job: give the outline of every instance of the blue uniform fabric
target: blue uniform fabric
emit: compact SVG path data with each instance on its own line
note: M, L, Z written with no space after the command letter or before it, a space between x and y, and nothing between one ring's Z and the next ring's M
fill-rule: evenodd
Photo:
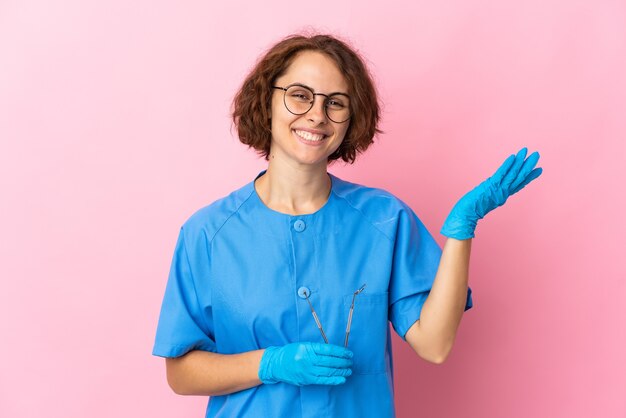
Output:
M161 310L153 352L155 356L178 357L193 349L232 354L295 342L324 342L321 336L304 295L307 291L330 343L343 346L347 320L353 293L365 283L367 288L356 298L348 348L354 352L353 373L342 386L318 385L296 386L285 383L264 384L229 395L210 397L205 417L394 417L392 352L389 322L403 339L410 326L417 321L433 283L441 255L441 249L420 220L408 206L389 192L348 182L329 173L332 183L328 202L314 214L293 216L272 210L261 201L252 182L193 214L182 226L177 242ZM466 310L472 307L471 289L468 289Z

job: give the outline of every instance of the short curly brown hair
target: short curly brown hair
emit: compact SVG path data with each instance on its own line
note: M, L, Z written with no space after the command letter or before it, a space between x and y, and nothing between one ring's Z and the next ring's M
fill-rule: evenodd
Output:
M354 163L357 154L364 152L373 142L374 136L382 132L378 127L380 115L380 107L375 86L367 68L359 54L344 42L331 35L318 35L308 36L297 34L286 37L272 47L262 56L248 76L234 98L233 103L232 118L241 142L257 150L260 155L269 160L271 140L271 125L270 121L272 86L277 78L283 75L298 53L311 50L321 52L333 60L342 72L347 82L352 114L349 127L339 148L327 158L329 162L340 158L350 164Z

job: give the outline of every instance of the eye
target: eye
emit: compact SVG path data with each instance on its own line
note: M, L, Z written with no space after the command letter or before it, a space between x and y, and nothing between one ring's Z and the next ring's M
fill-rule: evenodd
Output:
M309 92L300 90L295 90L297 91L291 91L289 92L289 96L295 100L305 102L310 102L312 99L311 95Z
M339 99L335 98L329 98L327 102L327 106L333 109L343 109L345 106L343 102Z

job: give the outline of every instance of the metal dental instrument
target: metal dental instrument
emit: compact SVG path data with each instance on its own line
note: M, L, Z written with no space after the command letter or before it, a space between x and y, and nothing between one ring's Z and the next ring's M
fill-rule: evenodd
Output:
M357 295L361 293L365 288L367 284L363 284L363 286L354 292L350 309L348 319L345 337L344 343L344 347L347 348L350 331L354 308L355 299ZM304 291L303 293L308 303L317 326L326 344L329 343L317 314L314 309L310 300L309 301L310 291Z
M361 288L354 292L350 309L349 314L347 325L345 338L344 345L347 349L351 325L354 307L354 304L356 296L363 291L366 285L365 283Z
M309 299L309 292L305 291L304 294L307 301L308 302L314 318L318 328L326 344L328 344L328 340L325 334L321 324L315 311Z

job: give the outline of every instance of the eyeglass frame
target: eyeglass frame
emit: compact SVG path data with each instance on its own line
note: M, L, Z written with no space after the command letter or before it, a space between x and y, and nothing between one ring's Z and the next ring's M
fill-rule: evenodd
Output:
M303 115L307 113L313 108L315 101L315 96L325 96L324 107L324 113L328 119L335 123L344 123L350 120L352 116L352 110L353 109L349 108L348 118L343 121L339 122L336 121L331 118L328 113L328 109L326 105L327 100L333 96L337 96L339 95L347 97L350 101L350 97L348 94L340 92L335 92L328 94L321 93L317 93L310 87L306 85L299 83L293 83L284 87L276 86L272 86L273 89L283 90L283 103L285 107L291 114L299 116ZM302 113L296 113L291 110L287 105L286 100L286 93L288 89L295 86L299 86L308 90L312 93L313 97L313 101L311 101L309 109Z

